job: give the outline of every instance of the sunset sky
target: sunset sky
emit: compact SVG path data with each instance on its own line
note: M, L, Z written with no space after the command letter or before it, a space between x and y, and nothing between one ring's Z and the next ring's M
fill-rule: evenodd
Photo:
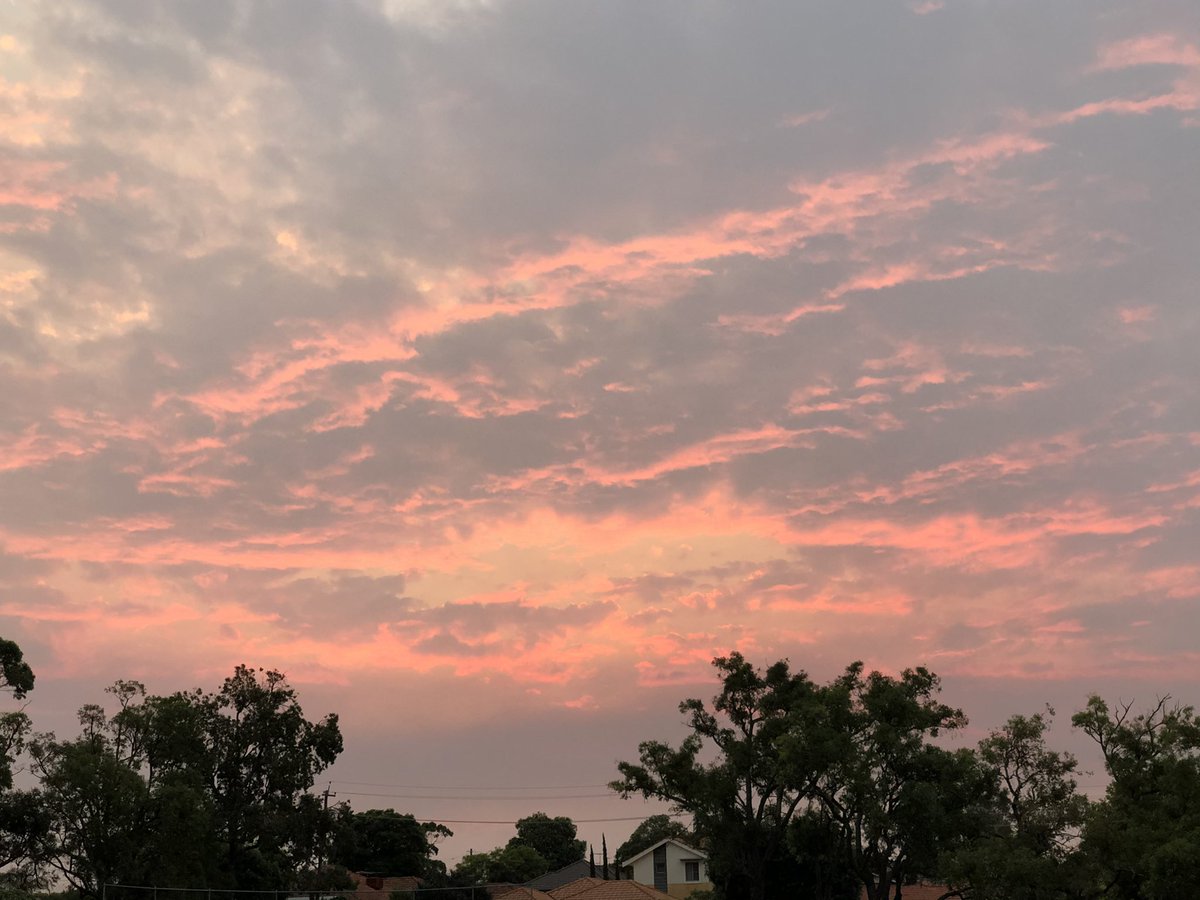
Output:
M216 685L240 662L286 671L311 716L340 712L348 750L329 776L340 799L451 820L508 821L538 809L586 820L641 817L658 807L601 795L641 738L681 736L678 699L714 693L710 659L735 647L763 665L781 657L825 680L855 658L890 671L925 663L973 718L969 742L1011 713L1058 705L1057 741L1073 742L1066 720L1089 693L1200 702L1200 12L1196 0L963 0L722 3L709 0L182 0L167 2L7 2L0 6L0 635L19 641L39 677L29 710L38 727L72 733L73 711L117 677L142 678L153 692ZM495 846L512 828L461 824L445 854ZM623 839L634 822L581 824L584 839Z

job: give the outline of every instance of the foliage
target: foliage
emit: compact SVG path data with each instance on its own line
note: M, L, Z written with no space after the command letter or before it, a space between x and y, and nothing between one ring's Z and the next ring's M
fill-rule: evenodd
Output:
M546 871L552 871L584 858L585 842L576 838L577 828L570 818L561 816L552 818L541 811L516 821L516 835L508 843L508 848L523 846L534 849L547 865Z
M434 871L430 864L437 853L436 839L452 836L452 832L444 826L432 822L420 823L412 815L399 813L392 809L376 810L355 813L343 806L340 811L334 850L334 860L352 871L377 873L387 876L411 875L426 878Z
M1094 739L1102 752L1111 781L1104 801L1095 807L1084 829L1083 850L1101 871L1102 896L1116 900L1163 900L1200 895L1200 723L1191 707L1170 705L1170 698L1162 698L1149 711L1135 716L1130 703L1111 709L1100 697L1092 696L1084 710L1074 715L1073 723Z
M979 799L988 795L989 778L970 751L950 752L935 745L931 739L966 722L962 712L938 702L938 677L924 669L905 670L897 679L874 672L866 675L858 662L829 685L818 685L782 660L760 673L737 652L713 661L723 683L711 710L699 699L680 704L692 732L677 748L652 740L639 745L639 763L619 763L622 778L611 786L626 796L636 793L669 801L693 817L697 838L709 851L709 869L717 892L727 900L752 900L797 893L829 898L854 896L856 882L870 899L887 896L890 886L936 870L939 856L974 827ZM713 763L701 760L715 752Z
M109 690L120 708L110 717L98 704L80 709L81 736L65 742L44 734L30 744L35 771L40 776L53 835L46 858L68 884L86 897L95 897L103 883L115 882L197 887L276 888L306 880L318 866L331 817L308 792L317 774L335 759L342 746L335 715L314 723L305 719L294 692L279 672L260 674L240 665L215 695L196 690L163 697L146 697L142 684L120 680Z
M14 790L14 764L24 750L31 730L31 720L23 710L0 713L0 871L0 895L19 896L37 888L44 887L40 859L49 832L50 822L39 792L28 790ZM0 687L11 692L16 699L24 699L33 688L35 677L20 648L14 641L0 638Z
M657 814L649 817L637 826L626 841L618 847L615 856L616 863L626 862L640 853L666 839L671 838L693 846L696 840L687 827L682 823L664 814Z
M38 858L49 832L50 820L41 793L29 790L9 790L0 793L0 866L12 876L14 868L24 871L27 877L30 873L29 868Z
M622 777L610 785L624 796L639 794L669 801L677 810L691 815L697 839L709 850L709 874L723 898L754 900L791 893L804 876L787 843L789 826L805 800L812 777L800 777L799 755L786 767L780 752L782 739L803 722L819 715L820 692L804 672L792 673L786 661L777 662L763 673L756 669L737 652L713 661L723 684L710 709L699 699L688 699L679 705L692 731L677 748L659 741L646 741L639 745L639 763L622 762L617 766ZM702 761L715 750L715 762Z
M0 688L10 691L16 699L22 699L34 688L35 675L23 656L23 652L17 643L0 637Z
M537 877L551 870L549 863L537 850L526 844L510 843L507 847L497 849L490 854L487 866L487 878L489 883L522 883Z
M838 830L849 853L850 867L868 900L890 897L891 886L937 871L939 855L972 831L980 816L976 804L988 795L989 779L971 751L950 752L931 742L943 732L961 727L967 722L962 711L939 702L940 680L925 668L905 669L897 679L875 671L864 676L862 663L855 663L823 691L825 721L809 723L788 735L784 755L798 760L798 779L811 779L810 795L824 816Z
M547 862L538 852L528 845L511 843L507 846L495 849L487 853L473 853L465 855L452 873L451 882L452 886L465 886L504 883L523 883L551 871Z
M214 697L197 699L208 715L213 776L212 791L221 836L226 848L226 872L235 887L267 890L285 882L286 870L313 864L321 818L314 798L306 794L318 774L335 760L343 746L336 714L314 723L305 719L295 694L282 673L239 666Z
M1072 755L1049 750L1044 739L1054 712L1048 708L1046 715L1014 716L1001 728L990 733L979 745L979 758L993 772L997 782L996 801L986 828L977 840L960 849L947 863L945 876L971 900L1006 900L1025 897L1037 900L1086 896L1094 881L1084 858L1077 851L1077 839L1088 812L1088 801L1076 791L1075 771L1078 763Z
M86 896L97 896L102 884L116 880L142 884L140 859L152 836L148 827L149 787L137 770L138 760L116 723L107 719L99 707L85 706L78 715L84 733L72 741L59 741L50 736L39 736L30 744L35 771L40 777L44 804L51 821L51 850L48 861L69 886Z
M483 885L488 883L488 864L491 854L487 852L476 853L472 852L464 855L452 871L450 878L452 884L462 886Z

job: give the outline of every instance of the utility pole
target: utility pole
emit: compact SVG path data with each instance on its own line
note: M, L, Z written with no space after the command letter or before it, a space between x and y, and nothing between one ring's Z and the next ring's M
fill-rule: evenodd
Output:
M318 872L324 867L326 843L328 835L325 830L327 825L327 816L322 816L322 830L321 839L319 843L318 851L317 868ZM329 782L327 788L322 792L323 804L322 808L323 812L327 814L330 798L338 796L332 790L332 782Z

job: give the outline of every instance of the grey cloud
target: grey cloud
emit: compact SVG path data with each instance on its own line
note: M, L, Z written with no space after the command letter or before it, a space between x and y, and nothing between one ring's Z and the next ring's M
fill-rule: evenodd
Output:
M161 527L125 533L123 548L153 550L157 541L230 549L222 588L193 580L204 567L78 561L86 578L119 580L137 571L162 574L197 605L230 598L272 615L279 634L361 641L385 626L441 657L522 651L549 636L586 631L619 611L651 634L677 623L679 602L693 590L714 597L715 609L688 611L712 640L757 637L751 603L783 585L796 633L758 645L783 653L789 640L819 641L801 649L818 666L840 665L863 646L985 654L988 635L1023 653L1039 600L1057 596L1092 638L1184 653L1182 634L1192 605L1128 587L1140 572L1193 563L1197 516L1187 487L1147 493L1194 470L1198 130L1163 108L1147 115L1103 115L1055 126L1030 123L1113 95L1143 97L1170 89L1177 72L1088 72L1100 44L1176 27L1187 34L1196 14L1174 3L950 3L929 17L906 8L770 3L750 11L682 3L500 3L453 16L446 27L387 17L371 2L75 4L34 29L29 66L87 65L79 97L63 96L53 110L71 121L69 136L6 152L16 161L43 160L57 167L47 189L75 189L114 176L111 191L66 199L58 211L9 204L0 246L43 271L0 320L0 437L12 457L62 441L64 449L0 474L5 534L55 546L55 538L113 537L130 519L161 519ZM464 538L541 508L590 524L611 515L634 524L717 490L780 526L768 557L630 573L596 589L604 599L557 607L519 603L425 605L418 574L246 570L234 551L312 540L322 551L436 543L443 527ZM373 337L386 331L390 317L428 304L497 301L537 286L501 284L498 273L519 254L562 251L579 235L602 246L633 237L695 234L697 257L669 265L669 290L599 271L567 289L563 307L501 314L424 333L388 358L338 362L310 342L352 324ZM861 204L813 233L769 252L711 250L703 239L726 227L722 216L802 205L863 178ZM945 527L1021 530L1042 558L980 562L986 548L936 558L865 532L878 521L897 530ZM909 163L955 139L1013 133L1048 145L991 164ZM45 603L79 603L59 587L73 564L0 556L20 586L45 574ZM204 406L205 391L246 400L276 376L283 409L245 417ZM790 311L834 296L852 278L912 266L911 280L845 291L842 307L783 322ZM1160 525L1036 531L1053 514L1164 519ZM809 531L845 522L844 545L776 550L786 527ZM856 599L895 590L914 608L899 614L849 612ZM379 389L375 405L340 426L318 431L359 389ZM729 448L729 435L790 429L790 445ZM160 479L183 475L212 479L213 488L168 492ZM1097 569L1111 577L1105 598L1085 599ZM424 380L450 384L459 405L425 392ZM687 666L664 663L655 680L695 677ZM1141 604L1164 627L1131 626ZM435 300L421 294L424 278L446 280ZM276 236L286 230L300 249L286 257ZM120 323L141 299L147 318ZM987 609L1018 608L997 625Z

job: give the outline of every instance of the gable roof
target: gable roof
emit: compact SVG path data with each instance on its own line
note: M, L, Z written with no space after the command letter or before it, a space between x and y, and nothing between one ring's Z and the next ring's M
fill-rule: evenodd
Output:
M659 847L669 843L673 844L700 859L707 861L707 855L701 851L673 838L666 838L637 854L629 859L621 861L621 866L628 866L633 864L634 862L651 853Z
M555 900L611 900L670 900L669 895L648 886L632 880L615 881L588 877L581 879L550 891L550 896Z

